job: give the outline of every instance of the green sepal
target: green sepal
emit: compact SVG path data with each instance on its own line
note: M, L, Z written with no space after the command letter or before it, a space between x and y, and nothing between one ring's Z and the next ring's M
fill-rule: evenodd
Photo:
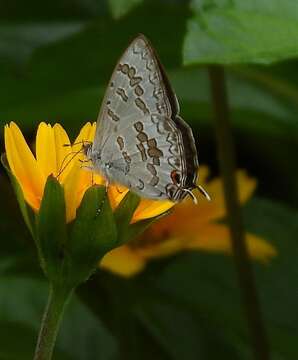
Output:
M13 186L14 191L19 205L20 210L24 219L25 223L29 230L33 238L35 239L35 230L34 226L35 220L35 215L33 211L28 205L25 200L23 192L20 185L18 181L11 171L9 167L5 153L4 152L1 156L1 162L4 167L5 168Z
M118 245L117 232L113 214L106 191L104 186L94 185L87 190L83 198L70 232L68 247L70 264L70 281L76 285L87 279L96 268L101 258L110 250L114 248Z
M49 176L46 183L42 200L39 212L36 217L37 246L38 248L41 265L48 278L55 283L60 282L62 274L63 268L62 266L66 256L65 251L68 236L67 234L64 192L62 187L54 176Z
M129 240L130 240L128 229L130 227L130 223L134 213L138 206L140 202L140 197L132 192L128 192L122 200L116 209L114 213L115 220L117 227L117 229L119 244L123 244Z

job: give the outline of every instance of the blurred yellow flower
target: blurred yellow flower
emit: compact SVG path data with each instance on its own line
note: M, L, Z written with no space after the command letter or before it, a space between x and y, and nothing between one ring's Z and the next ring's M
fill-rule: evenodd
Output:
M13 121L10 124L5 126L5 147L8 163L11 171L16 178L23 192L25 199L32 209L37 212L40 207L47 178L51 174L56 177L63 186L65 195L66 213L67 222L72 221L76 215L76 211L80 204L84 194L87 189L94 184L104 184L105 182L101 176L93 173L82 168L81 160L84 158L84 154L78 152L81 148L82 141L92 141L94 137L95 133L96 124L87 123L81 130L73 145L71 146L64 146L70 143L69 137L61 125L57 124L52 126L43 122L38 127L36 138L36 156L34 156L17 125ZM132 218L132 222L153 217L162 214L174 205L171 201L158 201L142 199ZM108 191L111 207L116 208L128 191L129 190L119 185L110 185Z
M131 276L143 270L149 260L154 258L172 255L178 252L188 250L199 250L217 252L231 253L232 249L228 227L225 224L217 222L226 216L222 184L221 180L217 178L207 182L208 172L208 168L204 166L200 166L200 183L211 197L211 201L207 201L204 197L200 196L199 204L195 205L191 199L187 199L175 207L170 215L161 219L152 226L140 237L120 247L113 250L104 256L101 262L101 267L118 274L127 277ZM251 257L264 262L276 255L276 251L274 247L264 240L252 234L246 233L246 240L249 253ZM251 196L256 186L256 181L246 175L245 171L237 171L237 179L239 191L239 196L241 204L245 203Z

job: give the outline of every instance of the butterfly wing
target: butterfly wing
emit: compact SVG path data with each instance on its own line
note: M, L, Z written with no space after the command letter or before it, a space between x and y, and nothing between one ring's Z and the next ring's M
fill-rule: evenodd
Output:
M100 147L104 144L103 139L107 140L115 131L123 129L127 124L127 117L132 121L141 117L149 113L158 113L171 117L173 112L178 113L179 105L173 92L170 87L167 91L166 86L169 85L167 78L163 76L158 60L151 45L143 35L139 35L128 47L120 59L114 70L105 95L97 121L97 129L94 142L94 146Z
M101 153L102 163L109 164L109 172L105 171L110 180L122 183L143 196L153 198L170 198L178 201L185 196L184 189L190 189L195 186L198 165L196 149L191 129L179 116L179 104L160 62L148 40L141 34L129 46L120 59L113 73L102 105L97 124L96 134L92 151Z
M116 152L111 143L107 144L106 154L114 154L110 157L112 165L109 171L110 176L114 181L119 182L133 190L135 192L144 197L160 199L170 199L174 201L179 201L186 195L185 190L193 188L194 173L189 173L190 168L188 167L183 144L183 136L181 130L177 128L176 123L171 119L159 114L153 114L144 117L135 122L131 128L118 135L116 141L118 147ZM180 118L181 126L186 126L187 131L189 128Z

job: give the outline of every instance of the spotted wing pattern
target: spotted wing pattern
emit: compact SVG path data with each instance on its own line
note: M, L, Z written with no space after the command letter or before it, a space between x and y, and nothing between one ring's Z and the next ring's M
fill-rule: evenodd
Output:
M110 181L118 182L128 187L143 197L179 201L196 185L198 164L196 148L191 129L179 116L179 107L177 99L171 87L163 69L151 45L144 36L140 34L129 46L120 59L112 75L102 106L98 119L96 133L90 156L92 160L94 169L100 172Z

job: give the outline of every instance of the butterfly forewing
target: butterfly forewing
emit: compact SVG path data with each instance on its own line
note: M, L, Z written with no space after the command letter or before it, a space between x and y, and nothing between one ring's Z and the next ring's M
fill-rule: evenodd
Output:
M178 116L179 108L178 102L161 65L152 47L143 35L136 38L125 51L113 72L102 106L98 119L95 139L92 148L93 157L91 156L95 170L102 172L111 181L122 183L144 197L153 198L167 198L178 201L186 195L185 189L192 189L195 185L198 165L196 151L191 130L187 124ZM93 154L100 154L98 162Z
M102 133L112 134L110 128L119 129L128 123L120 120L128 117L131 120L139 118L149 113L159 113L171 117L172 113L172 109L163 80L163 76L160 70L157 59L154 55L153 50L148 41L144 36L140 35L135 39L125 51L115 68L111 78L103 101L98 119L101 125L97 130L95 140L95 144L102 144L102 141L98 141L101 137L108 138Z

